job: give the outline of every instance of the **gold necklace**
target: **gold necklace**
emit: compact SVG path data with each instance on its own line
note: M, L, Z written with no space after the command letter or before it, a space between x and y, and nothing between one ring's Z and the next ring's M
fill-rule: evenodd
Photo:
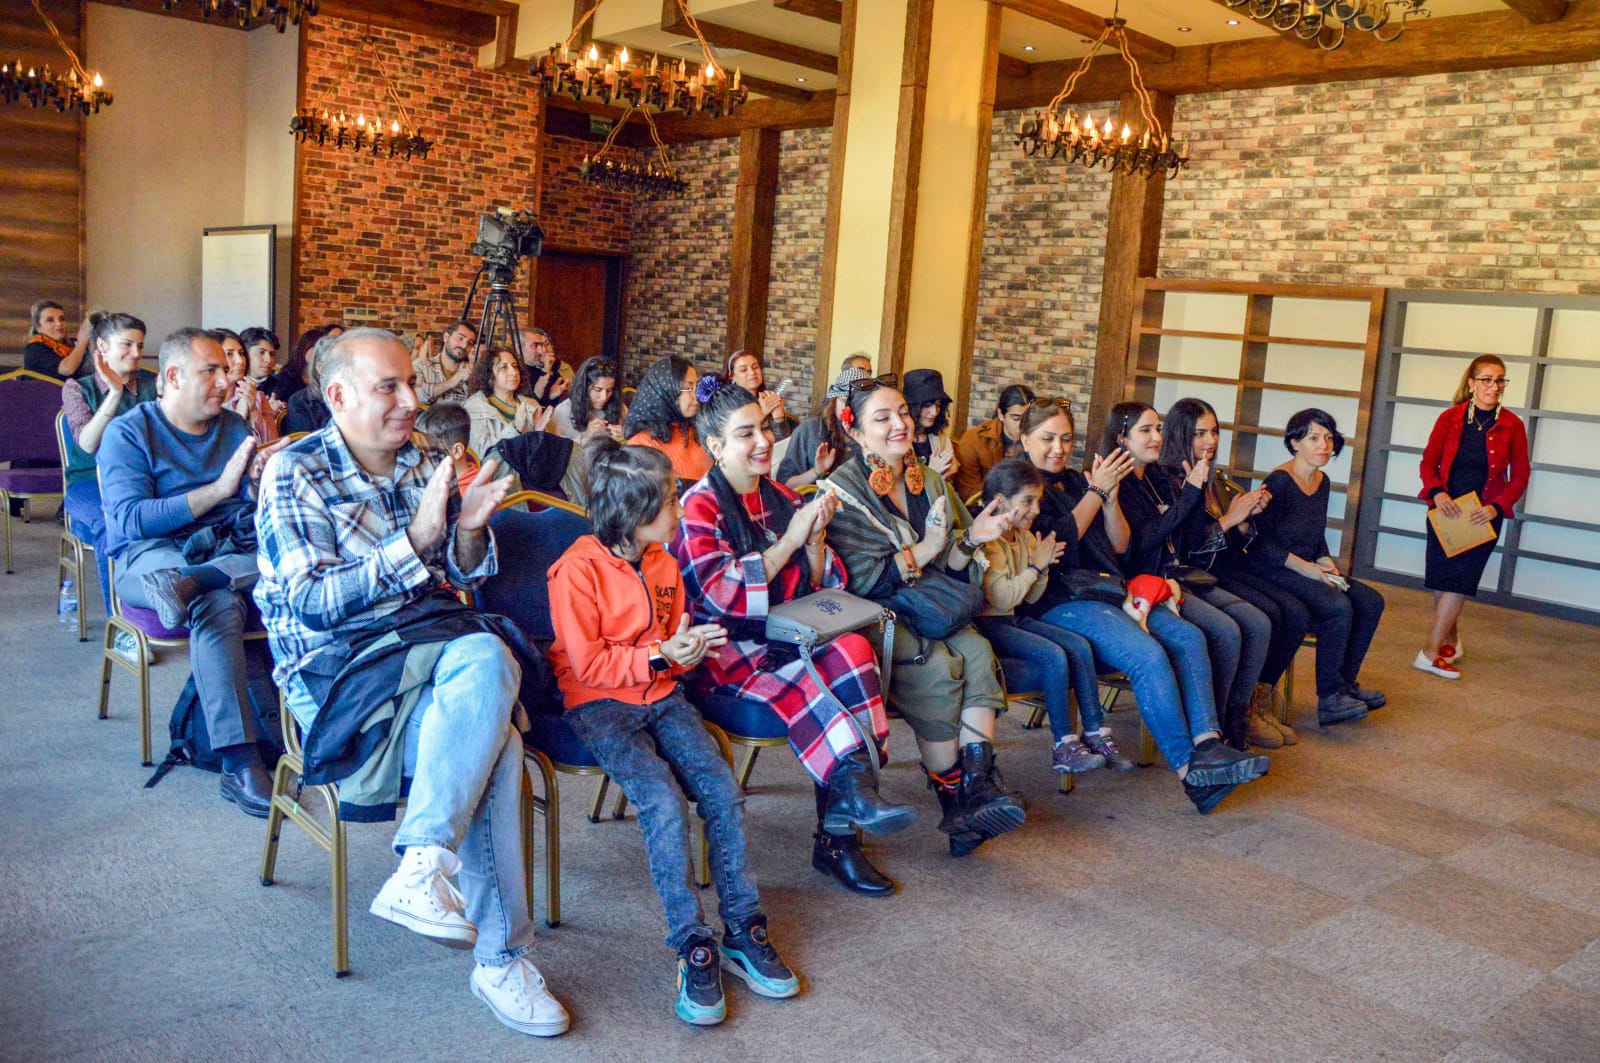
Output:
M1492 410L1488 419L1482 423L1478 419L1478 408L1474 402L1469 411L1469 420L1473 428L1481 432L1485 431L1496 423L1498 416L1499 404Z

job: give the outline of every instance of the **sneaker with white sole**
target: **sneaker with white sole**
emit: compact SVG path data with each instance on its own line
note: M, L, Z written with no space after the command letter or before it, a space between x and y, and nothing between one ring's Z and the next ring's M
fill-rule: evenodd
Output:
M1413 662L1413 667L1420 670L1448 680L1459 680L1462 674L1452 663L1441 656L1430 659L1425 651L1419 651Z
M486 1004L501 1023L519 1032L535 1036L550 1037L562 1034L569 1028L570 1018L563 1005L551 995L538 968L526 958L520 958L503 967L492 967L481 964L476 965L469 978L472 994Z
M406 849L399 866L371 903L369 910L373 914L452 948L471 949L477 941L477 929L464 915L465 899L447 879L461 868L456 854L440 846L411 846Z
M1052 770L1058 774L1074 774L1087 772L1106 766L1106 758L1083 744L1076 735L1069 734L1063 737L1054 744L1052 756Z

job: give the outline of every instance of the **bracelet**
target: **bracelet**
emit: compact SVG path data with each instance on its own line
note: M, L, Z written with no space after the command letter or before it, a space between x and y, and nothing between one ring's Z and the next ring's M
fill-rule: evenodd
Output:
M1027 567L1035 572L1036 575L1044 575L1046 570L1039 566L1029 562Z
M956 542L954 546L970 557L976 555L979 549L978 545L971 539L969 530L964 530Z
M1093 483L1088 485L1088 490L1096 495L1101 499L1103 504L1109 504L1109 493Z
M906 577L908 581L913 581L921 575L921 568L916 562L911 546L901 547L901 556L906 569Z

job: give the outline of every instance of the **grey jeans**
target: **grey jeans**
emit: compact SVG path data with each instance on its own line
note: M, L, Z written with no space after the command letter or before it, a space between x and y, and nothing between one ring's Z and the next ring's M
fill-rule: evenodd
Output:
M699 714L679 690L648 706L607 699L586 703L568 711L566 719L606 771L637 807L653 884L663 904L668 925L667 944L677 950L693 935L714 936L702 913L692 873L690 822L685 803L686 793L697 802L699 816L706 824L713 878L719 893L719 910L726 925L739 926L760 913L759 894L748 865L743 820L744 796Z
M260 578L255 555L225 555L207 563L230 577L230 588L206 592L192 604L189 617L190 640L189 647L190 666L213 750L268 738L256 733L249 701L243 638L249 608L243 594ZM142 586L141 577L147 573L193 565L174 544L135 544L117 566L116 591L123 602L144 609L154 609Z

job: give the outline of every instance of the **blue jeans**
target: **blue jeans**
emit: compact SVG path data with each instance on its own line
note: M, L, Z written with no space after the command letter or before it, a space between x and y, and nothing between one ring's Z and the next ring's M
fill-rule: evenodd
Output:
M523 771L523 743L509 722L518 691L521 671L511 651L494 635L479 632L450 641L435 667L433 682L410 716L404 738L405 774L412 780L403 819L392 844L398 854L410 846L438 845L456 852L462 863L459 878L468 918L479 931L474 957L485 966L504 966L533 949L535 930L528 913L523 854L524 839L519 807ZM309 728L318 708L297 675L286 683L287 706L303 728Z
M1183 696L1184 710L1192 736L1220 730L1219 726L1208 645L1204 634L1199 628L1175 615L1163 605L1152 610L1148 619L1150 634L1165 651Z
M653 704L641 705L603 698L568 710L566 720L605 770L636 806L654 886L662 902L668 926L667 945L677 951L691 936L715 936L705 921L694 882L691 852L691 823L684 798L691 795L706 826L712 876L718 890L720 915L727 926L740 926L760 913L760 897L747 861L743 816L744 796L701 717L679 689Z
M1041 618L1047 624L1066 629L1083 637L1092 647L1099 670L1120 670L1129 677L1140 713L1169 767L1176 771L1188 765L1195 736L1218 729L1209 687L1210 679L1208 668L1197 684L1193 676L1182 685L1164 648L1118 607L1106 602L1082 600L1057 604ZM1204 695L1186 707L1186 698L1189 687L1197 687ZM1204 641L1190 625L1182 625L1194 633L1203 663Z
M1067 693L1069 684L1077 698L1083 731L1099 730L1103 723L1103 712L1100 708L1093 650L1084 638L1068 630L1026 617L980 616L974 621L977 628L993 645L996 657L1017 659L1033 667L1038 674L1053 737L1057 741L1074 732Z
M78 539L93 547L103 601L109 614L110 589L109 560L104 549L105 524L101 496L97 480L90 478L69 485L64 492L63 503L69 528ZM79 588L80 609L84 606L83 589Z

